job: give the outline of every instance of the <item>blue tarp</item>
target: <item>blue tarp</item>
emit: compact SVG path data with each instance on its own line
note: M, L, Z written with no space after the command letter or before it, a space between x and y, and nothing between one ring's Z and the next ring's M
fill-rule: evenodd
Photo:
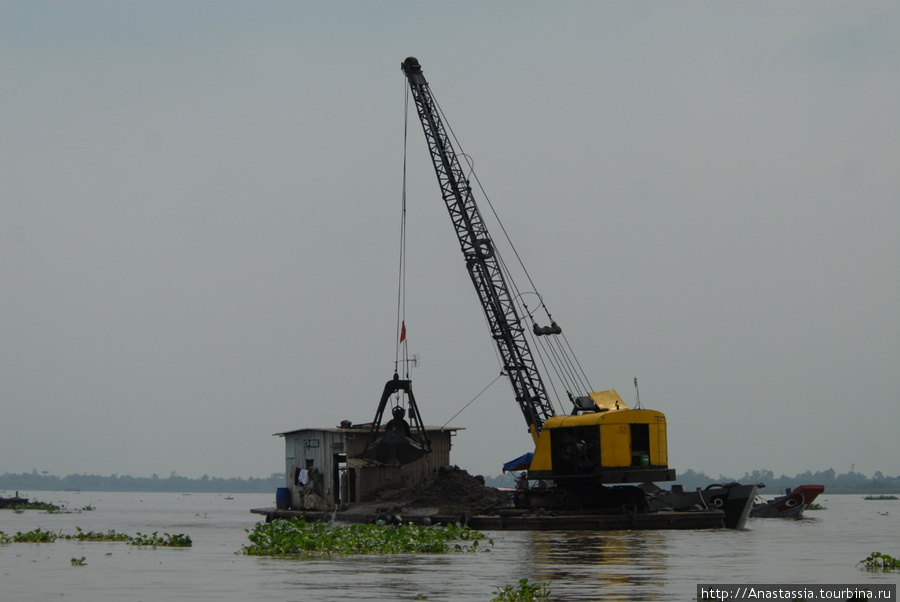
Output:
M527 470L530 466L533 455L533 453L529 452L511 461L503 464L503 472L522 470Z

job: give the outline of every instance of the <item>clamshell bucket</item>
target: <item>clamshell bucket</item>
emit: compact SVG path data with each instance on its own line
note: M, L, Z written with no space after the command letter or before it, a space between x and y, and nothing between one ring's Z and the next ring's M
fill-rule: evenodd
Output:
M369 442L360 457L375 460L387 466L401 466L410 463L433 451L419 413L412 390L410 380L401 380L396 373L393 379L386 383L378 408ZM385 409L391 396L400 391L405 392L408 402L410 423L406 420L404 407L397 405L392 410L392 418L383 426L381 425Z

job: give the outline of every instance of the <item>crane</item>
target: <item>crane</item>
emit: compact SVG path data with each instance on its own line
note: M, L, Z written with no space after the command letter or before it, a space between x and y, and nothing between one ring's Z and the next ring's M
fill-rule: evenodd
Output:
M573 406L572 413L559 415L555 412L528 340L525 317L532 319L531 333L538 337L560 337L563 331L554 320L547 326L539 326L527 311L520 311L505 274L505 266L489 233L463 165L453 145L420 64L414 56L401 63L421 123L443 200L448 210L470 276L498 351L503 371L508 378L535 445L527 475L530 480L549 479L564 492L565 506L606 506L617 497L611 494L605 484L638 483L675 480L675 471L667 466L666 419L661 412L644 409L630 409L614 390L599 392L565 390ZM630 492L617 498L634 500L639 494Z
M503 369L507 375L533 438L537 442L543 423L555 414L525 335L521 320L506 282L495 248L459 159L448 137L424 76L416 58L408 58L403 65L424 131L439 184L466 262L467 269L480 301L501 357Z

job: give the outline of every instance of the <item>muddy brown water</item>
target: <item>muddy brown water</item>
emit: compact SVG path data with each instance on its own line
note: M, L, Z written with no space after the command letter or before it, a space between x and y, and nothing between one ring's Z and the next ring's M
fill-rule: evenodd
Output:
M515 584L521 577L550 585L554 600L692 600L697 583L897 583L898 574L867 573L855 564L875 550L899 556L900 501L863 501L862 495L822 495L818 500L828 510L807 513L806 520L750 519L745 531L493 532L494 545L490 553L431 555L363 556L308 560L249 557L236 554L247 541L246 531L262 519L249 509L274 505L274 494L205 494L28 491L22 495L76 509L91 505L94 511L66 514L0 510L0 530L9 535L38 528L74 534L76 525L86 530L190 535L194 545L188 549L146 548L119 543L82 543L64 540L46 544L0 544L0 601L197 600L378 600L489 601L498 587ZM85 557L85 566L72 566L71 559Z

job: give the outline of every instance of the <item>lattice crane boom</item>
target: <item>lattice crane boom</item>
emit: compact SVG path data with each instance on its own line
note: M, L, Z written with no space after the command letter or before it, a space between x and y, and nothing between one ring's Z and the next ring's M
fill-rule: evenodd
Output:
M425 136L442 195L450 215L468 271L483 309L503 365L503 369L513 388L515 396L533 437L537 440L544 422L555 414L526 337L524 326L515 306L491 238L473 195L471 187L445 128L418 60L410 56L402 64Z

